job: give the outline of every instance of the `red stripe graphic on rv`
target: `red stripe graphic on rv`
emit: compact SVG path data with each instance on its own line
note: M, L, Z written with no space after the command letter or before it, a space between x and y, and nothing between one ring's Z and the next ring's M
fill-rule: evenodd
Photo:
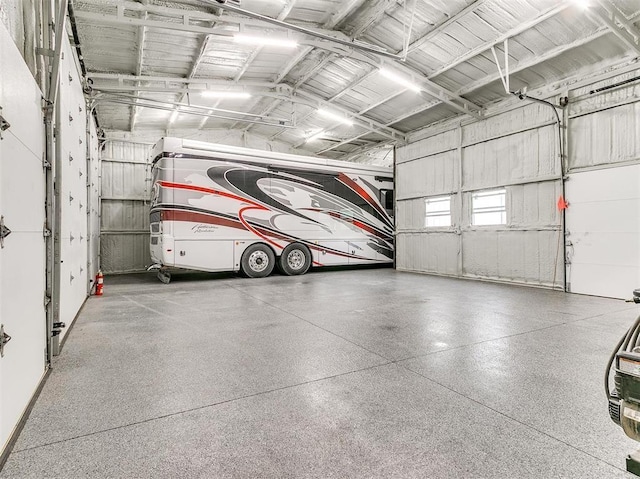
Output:
M367 192L359 185L345 174L343 173L339 173L338 180L350 188L366 201L380 213L382 214L383 218L387 218L387 214Z
M268 209L260 206L258 207L246 207L240 210L238 214L240 220L245 227L247 229L255 234L261 238L265 241L279 249L284 249L284 247L275 242L271 240L265 235L258 231L258 229L253 227L247 222L243 216L244 212L250 210L257 209L264 210Z
M248 222L244 219L243 214L246 211L256 209L258 210L269 211L269 209L260 204L242 197L229 193L201 186L186 184L161 181L158 183L164 187L177 189L181 189L200 192L209 194L213 194L233 199L252 205L251 207L246 207L240 210L238 214L240 221L244 227L246 229L252 232L270 244L278 248L283 249L283 247L270 239L248 224Z
M240 229L246 229L239 221L209 215L202 213L178 210L162 210L161 214L162 220L175 221L179 221L212 224Z
M275 245L275 243L269 240L265 235L269 235L282 240L292 242L298 240L295 238L291 239L260 228L253 227L247 224L226 218L223 218L202 213L179 210L170 210L166 209L161 211L162 219L170 221L180 221L202 223L213 224L251 231L268 242ZM320 252L323 251L338 256L367 260L370 258L353 255L317 245L308 244L309 248ZM320 266L323 264L315 261L314 264Z

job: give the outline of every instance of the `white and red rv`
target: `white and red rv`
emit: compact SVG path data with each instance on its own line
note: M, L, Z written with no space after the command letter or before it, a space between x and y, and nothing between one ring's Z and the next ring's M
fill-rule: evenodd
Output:
M391 168L366 166L358 164L235 147L177 138L164 138L155 145L151 155L153 182L150 216L152 269L158 269L159 278L164 282L170 281L168 267L212 272L225 271L241 271L250 277L267 277L276 266L286 275L305 274L311 266L387 263L393 262L393 181Z

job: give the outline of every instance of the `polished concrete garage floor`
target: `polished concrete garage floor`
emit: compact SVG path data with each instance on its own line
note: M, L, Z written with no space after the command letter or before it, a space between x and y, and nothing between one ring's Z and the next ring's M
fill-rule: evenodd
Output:
M624 478L624 456L638 447L608 417L601 379L608 355L640 309L620 301L560 293L545 290L402 273L387 268L316 272L300 277L273 276L259 281L232 276L178 275L170 285L160 284L152 274L106 278L105 296L88 300L2 473L1 477L293 478L297 477L338 478L384 477L439 478Z

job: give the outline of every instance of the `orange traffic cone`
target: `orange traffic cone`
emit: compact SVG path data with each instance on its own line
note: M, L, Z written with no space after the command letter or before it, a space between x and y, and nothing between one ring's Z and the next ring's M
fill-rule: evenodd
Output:
M96 276L96 291L95 296L99 296L103 295L103 287L104 289L103 282L103 273L99 270Z

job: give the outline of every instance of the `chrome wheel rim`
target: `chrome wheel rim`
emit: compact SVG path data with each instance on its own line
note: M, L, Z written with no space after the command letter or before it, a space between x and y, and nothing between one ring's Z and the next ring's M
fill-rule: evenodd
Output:
M306 257L303 251L297 249L293 249L287 256L287 263L289 267L293 270L298 270L302 269L305 263Z
M263 251L254 251L249 257L249 265L252 270L258 272L262 272L268 267L269 263L269 259L267 254Z

